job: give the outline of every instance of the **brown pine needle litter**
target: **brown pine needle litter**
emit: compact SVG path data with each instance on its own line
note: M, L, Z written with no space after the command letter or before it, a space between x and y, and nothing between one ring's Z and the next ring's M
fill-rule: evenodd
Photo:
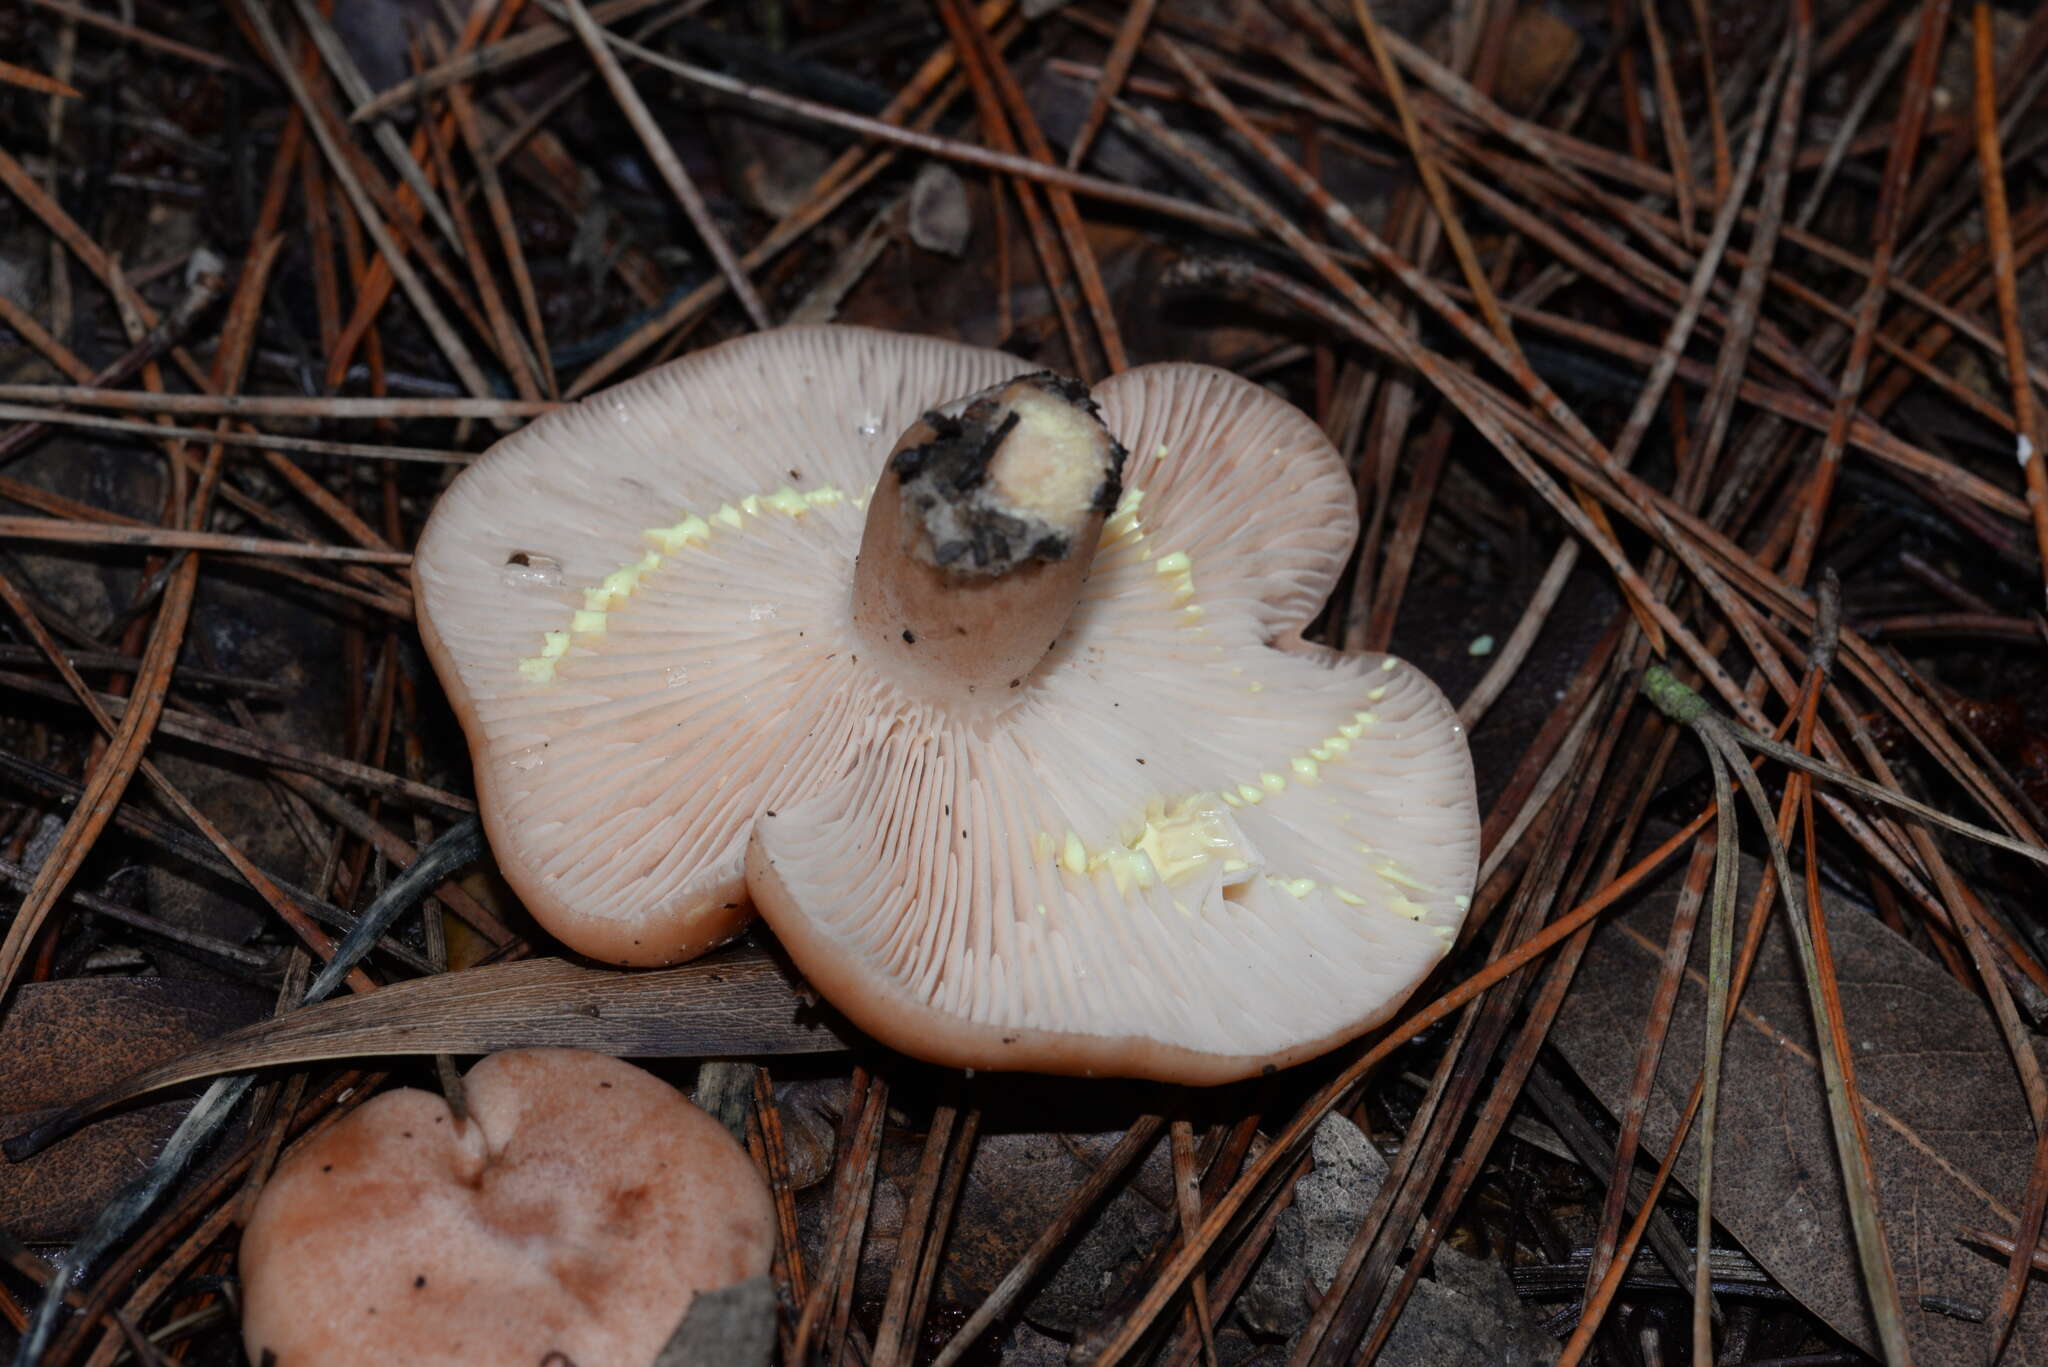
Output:
M719 1116L759 1166L776 1204L774 1362L882 1367L1065 1360L1110 1365L1981 1363L2048 1359L2048 1091L2035 1038L2048 1020L2048 452L2048 6L1941 0L1477 0L1449 7L1378 0L457 0L33 0L0 12L0 1119L0 1354L19 1365L237 1364L238 1228L273 1167L388 1083L449 1089L478 1052L561 1042L638 1057ZM630 974L566 956L492 865L468 754L415 622L413 551L437 496L497 438L669 359L802 317L972 342L1092 383L1163 360L1229 368L1295 403L1329 435L1352 478L1362 536L1308 643L1401 654L1441 685L1470 734L1483 820L1479 882L1449 954L1389 1022L1311 1062L1219 1088L964 1073L915 1062L865 1038L798 980L765 927L688 965ZM1625 961L1641 972L1625 1019L1602 978ZM1758 1138L1758 1091L1785 1098Z

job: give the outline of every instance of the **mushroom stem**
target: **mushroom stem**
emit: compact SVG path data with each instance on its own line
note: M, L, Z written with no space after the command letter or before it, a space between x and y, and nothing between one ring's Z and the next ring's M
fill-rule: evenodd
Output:
M898 676L941 694L1018 687L1057 640L1079 599L1105 517L1118 501L1123 454L1081 383L1045 372L1014 379L928 413L898 440L872 498L855 572L852 618L867 650L897 667Z

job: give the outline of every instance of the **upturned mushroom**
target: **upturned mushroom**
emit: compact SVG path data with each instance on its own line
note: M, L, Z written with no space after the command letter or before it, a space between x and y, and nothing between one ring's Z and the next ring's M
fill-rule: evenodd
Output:
M1462 921L1476 869L1478 825L1469 755L1453 713L1427 678L1391 656L1340 656L1301 640L1348 557L1358 525L1349 478L1321 430L1287 402L1227 372L1184 363L1139 367L1085 391L999 352L849 327L764 332L696 354L544 419L507 439L456 481L430 521L415 563L422 631L473 745L482 810L501 868L541 922L573 949L623 965L673 963L733 935L756 904L806 976L858 1025L905 1053L956 1065L1218 1082L1305 1059L1384 1020L1441 957Z
M457 1121L442 1098L410 1088L387 1092L368 1102L284 1162L260 1195L241 1244L244 1343L250 1363L286 1367L365 1367L398 1362L455 1367L569 1362L578 1367L647 1367L699 1294L766 1274L774 1247L774 1216L767 1185L729 1134L664 1081L617 1059L572 1050L542 1049L503 1052L479 1062L465 1077L467 1120Z

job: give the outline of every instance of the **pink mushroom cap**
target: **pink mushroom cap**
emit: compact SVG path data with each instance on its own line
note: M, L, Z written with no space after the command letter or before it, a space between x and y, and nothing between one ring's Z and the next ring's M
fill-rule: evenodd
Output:
M698 1294L767 1273L775 1239L771 1197L752 1162L725 1130L666 1083L620 1060L576 1050L537 1049L502 1052L480 1061L464 1079L469 1120L459 1124L442 1098L414 1089L386 1091L285 1160L264 1188L241 1243L244 1341L250 1361L284 1367L369 1367L386 1364L536 1367L554 1353L579 1367L648 1367Z

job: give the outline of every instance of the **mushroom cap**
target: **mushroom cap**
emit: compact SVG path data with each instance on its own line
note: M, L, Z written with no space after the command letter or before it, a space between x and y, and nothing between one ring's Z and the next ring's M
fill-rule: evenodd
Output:
M1107 524L1079 605L1050 653L1012 687L964 702L937 698L904 673L915 651L864 652L849 622L849 586L865 501L894 439L925 409L1027 369L1005 354L847 327L762 333L691 357L517 433L455 483L423 539L416 565L423 627L476 749L484 815L505 872L550 930L585 953L629 963L681 958L735 928L748 890L801 969L853 1022L904 1052L951 1064L1216 1082L1305 1059L1384 1020L1442 957L1462 921L1477 867L1479 824L1469 753L1454 714L1430 681L1390 656L1338 656L1300 640L1348 558L1358 525L1350 480L1325 435L1297 408L1228 372L1185 363L1140 367L1096 386L1104 422L1127 449L1123 502ZM633 564L631 593L583 609L584 591ZM546 584L506 560L522 548L560 564Z
M574 1050L540 1049L500 1053L482 1060L466 1076L469 1123L457 1124L441 1097L409 1088L383 1093L281 1163L257 1202L241 1246L244 1342L252 1364L273 1352L277 1367L343 1367L391 1363L531 1367L556 1351L580 1367L646 1367L666 1342L696 1295L766 1273L775 1241L772 1197L748 1157L721 1127L666 1083L617 1059Z

